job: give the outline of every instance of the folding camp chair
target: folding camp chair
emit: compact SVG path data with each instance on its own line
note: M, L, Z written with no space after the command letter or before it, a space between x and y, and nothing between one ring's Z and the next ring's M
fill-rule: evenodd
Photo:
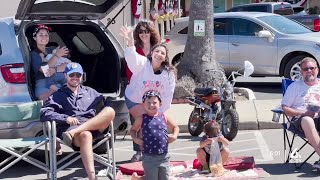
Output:
M284 157L285 163L294 162L295 167L296 169L300 169L312 156L315 152L314 150L304 161L300 161L300 158L299 153L308 143L311 147L311 145L306 138L304 134L300 131L291 123L290 118L286 115L282 109L273 109L272 112L280 114L282 114L282 118L283 120L282 124L283 128L284 146ZM282 82L282 91L283 95L284 95L288 87L293 81L289 79L283 79ZM300 137L303 141L304 142L302 146L299 147L301 148L293 148L295 137ZM288 134L288 130L289 131L293 134L291 140ZM287 154L287 143L289 149ZM298 160L294 158L299 158L299 162ZM297 164L300 163L300 165Z
M53 170L54 164L53 158L56 154L52 154L52 141L51 127L50 123L46 122L42 123L43 127L43 135L38 137L20 137L19 130L13 134L16 136L9 139L4 139L4 137L0 137L0 150L4 151L11 155L11 156L4 160L0 164L0 174L2 173L21 160L25 161L43 170L47 173L47 179L52 179L53 175ZM0 105L0 123L9 123L26 124L33 123L39 121L40 117L40 110L42 106L42 101L31 102L18 104L12 104ZM45 156L45 162L40 161L28 155L33 152L42 146L45 146L44 154Z
M94 140L93 146L93 150L97 149L100 145L105 145L106 147L106 157L97 153L93 152L94 158L95 161L105 166L104 170L109 178L114 179L116 178L116 166L115 162L114 143L114 132L113 123L111 122L108 128L104 131L102 136ZM62 170L69 166L73 163L81 158L80 153L79 151L74 151L69 154L57 162L56 156L54 156L54 161L56 164L53 171L54 177L55 180L57 177L57 173ZM65 144L64 143L61 139L57 138L56 124L55 120L51 122L52 130L52 137L53 135L52 148L56 150L56 142L60 142L61 144ZM99 102L97 109L97 114L103 107L101 103L100 104Z

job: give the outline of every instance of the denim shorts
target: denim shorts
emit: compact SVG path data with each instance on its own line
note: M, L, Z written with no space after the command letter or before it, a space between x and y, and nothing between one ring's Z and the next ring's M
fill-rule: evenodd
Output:
M46 79L38 79L40 80L36 80L35 89L35 93L36 97L38 97L45 93L50 89L48 87L47 89L46 83Z
M133 102L130 100L125 96L125 101L126 105L129 110L133 107L140 104L141 103L137 103Z
M35 94L37 98L38 97L47 92L49 89L51 85L55 85L59 88L61 88L63 84L67 83L66 82L66 79L64 75L64 73L55 73L53 76L49 77L47 77L43 79L36 80L35 90Z
M60 72L58 73L53 74L51 77L44 78L46 79L46 87L49 88L50 88L51 85L56 85L58 88L63 87L61 86L67 82L65 77L64 73Z

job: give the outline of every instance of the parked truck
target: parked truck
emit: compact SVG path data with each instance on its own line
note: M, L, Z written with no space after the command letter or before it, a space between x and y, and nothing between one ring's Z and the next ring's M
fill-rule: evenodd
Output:
M318 15L310 15L305 12L306 13L301 13L301 8L304 8L302 7L297 7L293 6L289 3L283 2L266 2L262 3L255 3L239 5L231 8L226 12L239 12L243 11L250 12L266 12L278 14L282 15L288 18L296 21L308 27L313 30L318 31L320 31L320 16Z

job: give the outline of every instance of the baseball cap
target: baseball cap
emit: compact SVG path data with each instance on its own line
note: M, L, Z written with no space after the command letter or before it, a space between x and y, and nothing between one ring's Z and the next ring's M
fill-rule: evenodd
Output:
M143 103L148 96L148 98L151 97L157 97L161 103L161 97L159 92L154 90L150 90L146 92L145 93L143 96L142 101Z
M71 63L70 63L66 66L65 71L66 74L68 75L72 73L76 73L75 72L82 74L80 75L83 75L83 71L82 66L78 63L73 62Z

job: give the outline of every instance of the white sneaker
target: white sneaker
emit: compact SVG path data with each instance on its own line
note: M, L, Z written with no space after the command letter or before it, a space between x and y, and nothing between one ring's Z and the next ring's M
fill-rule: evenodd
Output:
M318 161L317 161L313 164L313 168L320 169L320 160Z

